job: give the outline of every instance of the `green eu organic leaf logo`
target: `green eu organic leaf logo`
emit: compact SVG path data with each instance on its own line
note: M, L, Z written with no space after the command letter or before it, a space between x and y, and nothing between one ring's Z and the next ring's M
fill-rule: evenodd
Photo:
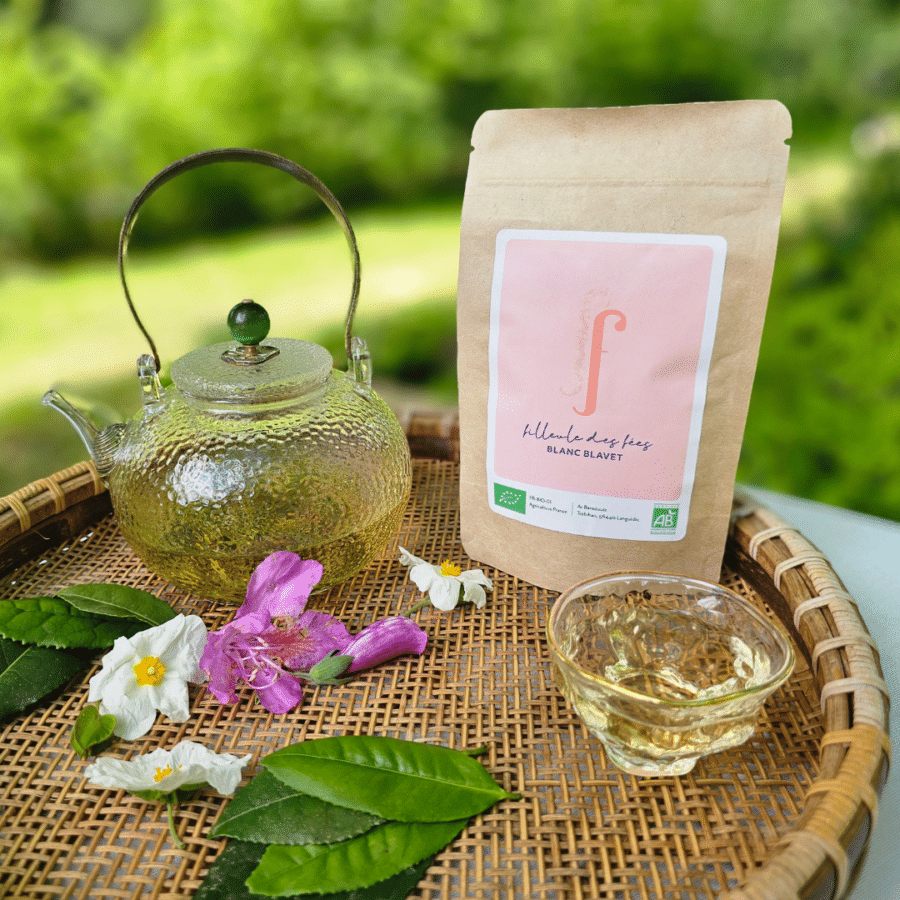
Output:
M494 497L496 505L522 514L526 514L526 504L527 496L525 491L495 483L494 486Z
M651 527L652 531L674 532L677 528L678 516L679 511L677 506L655 506L653 513Z

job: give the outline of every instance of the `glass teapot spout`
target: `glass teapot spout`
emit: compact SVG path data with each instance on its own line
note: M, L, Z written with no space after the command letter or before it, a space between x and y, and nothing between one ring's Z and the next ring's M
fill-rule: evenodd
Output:
M54 390L50 390L42 398L43 405L53 408L63 415L75 428L86 447L101 477L107 476L115 465L117 452L122 441L126 427L125 423L115 423L99 431L82 411L78 409Z

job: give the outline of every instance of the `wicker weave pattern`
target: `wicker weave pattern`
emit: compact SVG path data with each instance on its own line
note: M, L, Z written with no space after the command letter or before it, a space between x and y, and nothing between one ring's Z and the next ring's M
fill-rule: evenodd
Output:
M597 898L601 900L699 900L728 894L729 900L782 900L831 894L832 881L848 882L855 857L856 824L876 810L887 750L886 711L876 653L849 598L821 555L779 571L780 592L769 577L782 560L794 555L783 531L756 542L752 554L733 556L722 581L775 613L799 619L799 644L816 656L815 670L801 657L792 680L768 702L755 736L741 748L701 761L688 777L638 780L613 768L552 683L545 646L544 626L553 595L489 568L495 588L484 611L464 608L447 615L430 608L416 614L431 639L423 657L396 660L343 686L310 689L299 711L279 718L253 705L248 692L236 707L221 706L198 687L192 692L192 718L181 726L161 718L146 738L118 744L110 753L124 758L187 738L201 741L217 751L253 755L248 776L261 755L298 739L344 733L383 734L463 748L488 745L483 763L507 789L521 791L523 800L503 802L476 819L430 868L417 891L422 898ZM68 748L68 737L94 668L32 713L0 727L0 884L10 897L189 898L223 844L205 837L224 802L210 789L178 810L178 826L188 846L180 853L170 843L163 809L122 792L96 789L83 780L84 763ZM124 544L110 516L11 571L5 549L0 547L0 597L31 596L77 582L118 581L149 589L181 611L200 614L212 629L229 620L235 609L180 593L147 573ZM458 467L451 461L415 460L413 496L397 542L435 563L448 557L466 564L458 538ZM353 633L372 619L407 609L419 597L392 547L364 573L315 600L315 606L336 613ZM744 510L733 532L744 552L756 532L782 525L756 509ZM38 528L0 501L0 529L7 518L8 533ZM812 596L824 605L800 607Z
M887 730L889 699L875 643L866 630L856 605L820 551L772 512L745 500L736 511L733 535L740 549L772 576L772 587L781 592L801 647L806 650L816 681L826 732L821 743L820 775L807 794L807 802L797 828L782 840L760 876L729 896L729 900L769 900L801 894L808 885L819 883L822 896L845 897L867 838L877 822L879 796L888 773L890 746Z

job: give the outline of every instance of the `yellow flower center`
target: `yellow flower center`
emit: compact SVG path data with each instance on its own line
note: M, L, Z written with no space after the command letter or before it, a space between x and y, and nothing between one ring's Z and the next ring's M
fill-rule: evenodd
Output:
M164 768L160 767L156 767L155 771L154 780L157 784L163 780L168 776L172 774L173 771L171 766L167 766Z
M133 668L139 686L158 686L161 684L166 668L157 657L147 656L133 667Z
M449 559L445 559L441 564L440 569L440 574L445 577L450 576L461 576L461 568Z

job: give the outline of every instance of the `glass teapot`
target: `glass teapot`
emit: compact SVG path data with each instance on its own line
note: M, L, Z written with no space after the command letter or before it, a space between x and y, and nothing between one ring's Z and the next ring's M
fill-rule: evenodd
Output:
M133 202L121 229L118 254L120 279L131 311L152 352L138 357L137 371L143 407L131 421L99 429L55 391L48 391L42 402L65 415L80 434L108 488L122 535L149 569L179 587L203 596L241 602L252 570L273 550L290 550L323 563L324 574L316 590L324 590L365 568L386 546L398 528L410 495L411 467L408 444L397 418L371 388L371 361L364 341L351 335L360 284L359 255L353 230L337 199L313 174L284 158L263 151L237 148L202 152L174 162L150 180ZM124 263L133 222L142 203L163 184L184 171L220 161L253 162L279 169L316 191L344 231L353 257L353 285L345 332L348 371L334 371L330 354L321 346L297 339L266 339L270 320L262 307L248 300L237 304L228 317L234 341L195 350L171 364L172 387L161 387L157 349L136 313L126 282Z

